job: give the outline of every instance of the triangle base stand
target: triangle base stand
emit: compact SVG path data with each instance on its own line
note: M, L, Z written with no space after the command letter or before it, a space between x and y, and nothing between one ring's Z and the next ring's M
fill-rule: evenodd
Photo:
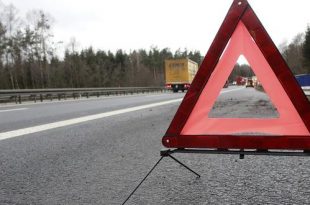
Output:
M179 164L197 176L197 179L201 177L199 174L180 161L171 155L174 153L173 150L165 150L160 152L161 157L152 168L147 174L136 187L126 199L122 204L123 205L129 200L136 191L142 184L153 171L159 164L162 160L163 158L168 157L172 159Z
M303 157L310 156L310 150L288 151L275 151L262 149L252 150L246 150L240 149L240 150L218 149L189 149L179 148L177 149L171 149L163 150L159 153L161 157L147 174L130 194L122 204L123 205L129 200L136 191L153 171L159 164L162 160L163 158L168 157L172 159L179 164L197 176L197 179L201 177L198 173L193 170L183 163L179 161L179 160L172 156L172 154L177 153L199 154L214 154L239 155L239 159L244 159L245 155L277 156L296 156Z
M244 159L245 154L246 155L254 155L275 156L296 156L303 157L310 156L310 150L298 150L294 151L276 150L276 151L265 149L254 149L250 150L238 149L187 149L179 148L177 149L161 151L161 156L163 156L167 152L170 156L174 153L179 153L200 154L218 154L235 155L239 155L239 159Z

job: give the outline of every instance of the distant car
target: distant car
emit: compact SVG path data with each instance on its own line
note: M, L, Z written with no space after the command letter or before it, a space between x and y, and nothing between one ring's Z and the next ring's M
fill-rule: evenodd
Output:
M246 82L246 88L250 87L254 87L253 82L253 80L252 79L248 79Z
M227 88L229 85L229 81L226 81L224 85L224 88Z

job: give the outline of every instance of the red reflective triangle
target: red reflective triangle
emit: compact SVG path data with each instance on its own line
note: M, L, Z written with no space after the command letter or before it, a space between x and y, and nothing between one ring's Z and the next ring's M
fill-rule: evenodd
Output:
M235 0L232 5L203 62L192 84L162 140L164 146L171 148L227 148L250 149L310 149L310 104L289 68L269 36L252 9L246 0ZM277 109L279 113L279 118L273 119L232 119L208 118L208 114L238 58L241 54L245 56L251 65L251 67L262 83L266 92ZM254 131L265 135L253 135L245 134Z

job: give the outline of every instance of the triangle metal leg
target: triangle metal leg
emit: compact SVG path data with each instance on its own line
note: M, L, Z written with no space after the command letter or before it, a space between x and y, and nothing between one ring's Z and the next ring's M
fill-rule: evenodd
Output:
M181 162L177 159L171 155L169 154L168 156L179 164L181 165L191 172L197 176L197 178L200 178L201 177L198 173L194 171L186 165L185 164Z
M163 155L152 168L147 174L136 187L130 194L122 204L123 205L127 202L136 191L147 178L158 165L160 162L164 157Z
M181 165L191 172L197 176L197 178L200 178L201 176L186 165L171 155L174 152L170 150L160 151L161 157L151 169L141 181L130 194L122 204L123 205L129 200L136 191L142 184L153 171L159 164L162 160L163 158L168 157L169 157L179 164Z

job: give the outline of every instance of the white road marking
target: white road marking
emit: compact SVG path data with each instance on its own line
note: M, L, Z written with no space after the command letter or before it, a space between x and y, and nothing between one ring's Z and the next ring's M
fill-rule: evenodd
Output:
M122 114L136 111L144 109L156 107L160 106L174 103L179 102L183 100L183 98L178 98L180 99L177 99L166 101L139 106L112 111L98 114L92 115L66 120L35 126L11 131L0 133L0 141L3 140L21 136L29 134L35 133L52 129L68 126L77 124L93 120L100 119L108 117ZM234 89L221 91L221 93L226 93L243 89L244 88L236 88L238 89ZM22 108L20 109L24 109L26 108ZM14 109L17 110L19 109Z
M227 90L223 90L219 93L222 94L226 93L240 90L244 89L244 87L242 87L240 88L233 89Z
M48 130L67 126L89 121L108 117L122 114L136 111L144 109L156 107L160 106L174 103L179 102L183 99L182 98L178 98L180 99L177 99L156 103L128 108L98 114L81 117L52 123L45 124L27 128L10 131L6 132L0 133L0 141L3 140L16 137Z
M0 113L5 112L19 111L23 110L27 110L29 108L18 108L16 109L2 110L0 110Z

